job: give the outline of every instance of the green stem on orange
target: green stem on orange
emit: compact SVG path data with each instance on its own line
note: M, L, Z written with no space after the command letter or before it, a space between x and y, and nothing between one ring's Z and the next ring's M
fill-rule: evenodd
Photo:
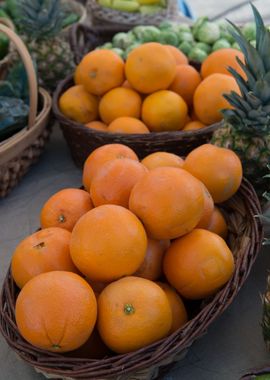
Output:
M130 315L135 313L135 307L134 309L133 305L129 304L125 304L124 307L124 312L126 315Z

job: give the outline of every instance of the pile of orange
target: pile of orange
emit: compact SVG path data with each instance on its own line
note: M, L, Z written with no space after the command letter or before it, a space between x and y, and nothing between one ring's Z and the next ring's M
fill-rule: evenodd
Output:
M209 55L202 65L200 73L190 65L186 56L175 47L152 42L143 44L132 51L125 62L115 53L109 50L96 50L89 53L84 57L75 70L74 79L75 85L64 92L59 100L59 106L62 113L67 117L77 122L82 123L88 128L111 133L143 134L152 132L196 130L220 121L222 117L221 109L232 107L222 95L234 91L239 93L239 88L233 76L228 72L228 66L232 67L243 75L242 70L235 57L243 61L243 54L236 49L221 49Z
M199 300L211 296L229 281L234 271L234 257L225 240L227 235L227 224L219 205L233 196L240 186L242 178L241 162L233 151L208 144L196 148L184 160L174 154L163 152L150 154L141 161L129 147L119 144L103 145L91 153L84 165L83 176L84 190L70 188L62 190L51 196L43 206L40 215L42 229L20 242L13 255L11 268L14 281L21 290L17 299L15 312L17 325L22 336L30 343L39 348L55 352L74 351L73 355L88 355L92 357L102 357L110 352L127 353L144 347L165 337L179 329L188 322L188 300Z

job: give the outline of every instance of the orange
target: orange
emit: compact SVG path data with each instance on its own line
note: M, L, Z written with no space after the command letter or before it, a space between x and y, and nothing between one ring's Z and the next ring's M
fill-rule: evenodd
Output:
M206 127L206 125L205 125L199 121L192 121L188 123L187 123L183 129L183 131L197 130Z
M167 296L171 307L172 315L172 324L170 332L169 330L169 335L176 331L177 330L184 325L185 325L188 320L188 317L186 309L184 304L181 298L173 288L169 285L167 283L157 282L157 283L163 290Z
M222 237L224 239L226 239L228 234L228 227L224 217L221 211L216 207L214 207L214 209L210 219L210 221L206 229L215 233Z
M191 66L186 64L177 66L176 71L176 75L172 83L169 88L172 91L178 94L184 99L188 106L192 106L193 102L193 96L196 89L201 81L201 76L195 68Z
M85 56L77 67L75 71L74 80L76 84L82 84L87 91L95 95L102 95L108 91L116 87L121 86L124 81L124 63L122 59L115 53L112 51L99 49L101 50L95 50L89 53Z
M158 91L150 95L144 100L142 108L142 119L147 126L150 130L155 132L170 131L178 130L184 127L187 114L188 110L187 106L184 100L177 94L171 91L164 90L162 91Z
M143 261L146 253L147 243L147 237L143 225L137 217L128 210L120 206L114 205L102 205L90 211L81 218L76 225L72 233L70 245L70 249L72 260L82 273L92 281L110 282L124 276L132 274L139 268Z
M173 56L177 65L188 65L188 59L184 53L174 46L170 45L165 45L165 46Z
M135 118L131 117L120 117L116 119L109 125L108 130L108 132L119 133L136 133L150 133L149 129L146 126L143 122Z
M189 153L185 160L184 169L191 173L194 176L204 183L211 195L215 203L218 203L226 201L234 195L240 187L243 175L241 162L237 155L231 150L225 148L221 148L210 144L204 144Z
M100 147L94 150L88 157L84 164L82 181L85 188L89 191L91 182L94 176L100 169L105 163L115 159L129 158L138 161L138 157L132 149L127 146L120 144L108 144Z
M154 281L160 278L162 274L162 269L163 257L166 250L170 244L169 240L164 241L160 241L151 239L148 239L148 242L146 254L144 261L138 270L134 273L135 276L145 278ZM165 246L164 242L168 243Z
M77 272L77 270L71 259L69 248L71 233L64 229L56 227L43 229L27 237L18 244L13 254L11 265L12 276L18 287L21 288L30 280L39 274L56 270L63 271Z
M153 42L143 44L133 50L128 56L125 67L125 72L127 80L133 88L142 93L149 94L156 91L167 89L173 80L176 72L176 63L174 57L168 48L158 43Z
M115 159L104 164L99 171L93 178L90 189L90 195L95 206L99 206L105 204L113 204L122 206L128 208L129 198L132 189L135 185L148 171L140 162L127 158Z
M103 132L107 131L107 126L106 124L99 121L93 121L85 125L88 128L98 130L105 131Z
M54 352L66 352L74 350L83 345L89 338L94 328L97 315L97 305L95 296L93 291L86 281L76 274L70 272L56 271L40 274L29 281L20 292L16 302L15 314L16 318L16 322L20 333L26 341L39 348Z
M163 269L169 283L184 297L188 299L201 299L212 295L220 288L230 280L234 270L234 259L232 253L224 240L219 236L209 231L202 229L196 229L188 234L175 240L166 252L163 265Z
M83 214L92 209L93 205L89 193L83 190L72 188L68 188L60 191L51 196L46 202L43 206L40 215L40 222L42 228L54 227L59 227L64 228L71 231L76 223Z
M199 85L195 91L193 99L193 103L195 112L201 122L208 125L221 121L223 117L221 110L224 109L233 108L229 103L224 97L224 93L225 94L231 93L231 91L235 91L236 93L240 94L239 88L235 79L229 75L219 74L212 74L202 81Z
M244 55L241 51L231 48L225 48L216 51L212 53L206 58L202 64L201 69L201 74L203 78L204 78L215 73L219 73L228 75L232 75L228 70L229 67L231 67L237 71L242 77L247 78L244 72L237 61L237 58L241 60L244 64L245 60Z
M202 183L204 195L204 211L202 216L199 222L196 227L197 228L207 228L211 220L214 209L214 202L212 197L209 192L207 188Z
M118 87L106 93L102 98L99 104L99 110L100 116L103 122L109 125L111 122L120 117L127 116L136 118L140 118L142 101L139 94L133 90L126 88L122 87Z
M104 342L109 348L118 353L127 353L137 350L157 341L167 336L172 324L172 313L168 299L164 291L155 283L146 279L135 277L126 277L107 286L100 295L98 301L98 307L99 311L98 318L98 330Z
M172 153L162 152L156 152L151 154L150 154L144 158L141 162L142 164L150 170L154 169L158 167L168 166L181 168L182 166L183 168L184 161L181 157L176 155Z
M130 210L136 214L144 224L149 237L156 239L173 239L189 232L197 225L203 214L204 208L204 196L201 182L199 181L183 169L171 167L160 167L150 171L135 185L131 192L129 203Z
M98 102L97 98L93 95L87 92L82 85L75 86L71 87L62 94L59 100L59 107L61 112L68 118L77 122L85 124L90 122L96 119L98 115Z

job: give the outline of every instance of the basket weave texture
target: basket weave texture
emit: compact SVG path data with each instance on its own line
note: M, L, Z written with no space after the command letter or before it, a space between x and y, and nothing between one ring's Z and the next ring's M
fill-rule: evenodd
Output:
M17 184L33 163L36 162L43 150L50 133L50 128L47 128L49 122L52 99L47 92L42 88L38 90L36 74L31 58L25 46L20 38L8 27L0 24L0 31L6 34L10 39L18 51L27 71L30 97L30 105L29 110L28 125L23 129L9 138L0 143L0 198L5 197Z
M262 227L260 221L253 216L261 212L259 201L253 188L244 178L238 193L231 199L222 205L226 216L229 228L228 243L235 257L235 269L232 277L226 285L211 298L199 303L197 314L183 327L168 337L149 346L128 354L111 356L99 360L75 357L52 353L36 348L26 342L19 333L15 321L14 313L16 298L18 292L9 270L3 285L0 301L0 329L8 344L20 357L48 378L61 379L99 379L105 380L109 379L120 380L135 379L146 380L156 378L159 370L182 358L193 342L204 334L209 326L233 301L248 276L260 249L262 240Z
M159 25L162 21L170 19L172 20L178 18L178 7L177 0L167 0L167 7L163 10L159 12L149 15L144 15L138 12L133 12L135 13L120 11L102 6L95 0L88 0L86 6L88 15L93 25L100 25L105 22L108 25L113 25L117 26L126 25L130 26L141 25ZM190 19L182 17L189 22Z

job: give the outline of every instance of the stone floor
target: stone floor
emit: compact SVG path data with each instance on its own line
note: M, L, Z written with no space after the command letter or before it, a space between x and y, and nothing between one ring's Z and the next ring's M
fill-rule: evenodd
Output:
M262 367L270 363L270 355L266 351L262 338L260 325L261 315L261 306L260 295L264 290L267 270L270 266L270 259L269 250L264 249L257 261L248 280L234 302L229 308L216 322L211 325L207 334L193 345L185 359L178 363L161 378L165 380L237 380L248 368ZM46 151L39 162L29 173L7 199L0 201L0 224L1 228L0 281L2 283L13 250L19 241L36 229L39 223L38 218L40 207L51 194L64 187L76 187L80 185L81 173L73 164L64 140L58 129L56 128ZM0 335L0 380L40 380L44 378L19 359L7 345ZM202 14L215 15L230 6L240 3L240 0L228 0L224 3L217 0L188 0L197 17ZM247 6L230 18L236 20L245 19L251 15L251 10ZM264 15L269 14L270 6L270 0L262 0L256 2Z

